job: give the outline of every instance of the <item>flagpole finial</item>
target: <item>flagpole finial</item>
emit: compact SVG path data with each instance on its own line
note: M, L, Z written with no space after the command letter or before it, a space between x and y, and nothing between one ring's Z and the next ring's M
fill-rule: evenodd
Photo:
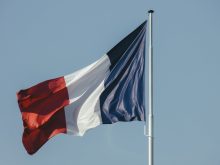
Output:
M154 10L149 10L148 13L154 13Z

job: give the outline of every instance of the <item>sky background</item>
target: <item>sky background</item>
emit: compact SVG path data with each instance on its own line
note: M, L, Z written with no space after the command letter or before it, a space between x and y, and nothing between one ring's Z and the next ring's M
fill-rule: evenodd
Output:
M77 137L61 134L54 137L32 156L27 154L21 142L23 127L20 113L16 99L16 91L26 88L45 80L65 75L90 64L98 59L147 18L147 11L151 8L155 9L154 20L154 102L155 124L155 165L220 165L220 159L220 50L220 0L214 0L124 0L65 0L61 1L55 0L0 0L0 101L1 105L0 126L0 165L42 165L46 164L61 165L104 165L147 165L147 139L143 133L143 122L120 123L112 125L106 125L100 126L86 133L84 137Z

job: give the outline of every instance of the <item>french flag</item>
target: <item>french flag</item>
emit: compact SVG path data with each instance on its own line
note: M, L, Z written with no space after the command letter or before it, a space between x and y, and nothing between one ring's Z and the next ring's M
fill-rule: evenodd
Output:
M119 121L127 122L128 121L145 121L144 92L144 81L145 59L145 50L146 20L138 27L121 41L106 54L97 61L82 69L65 76L60 77L48 80L40 83L27 89L21 90L17 93L17 98L21 113L24 127L23 137L22 140L25 148L29 154L33 154L45 143L52 137L60 133L70 134L78 136L82 136L88 130L102 124L112 124Z

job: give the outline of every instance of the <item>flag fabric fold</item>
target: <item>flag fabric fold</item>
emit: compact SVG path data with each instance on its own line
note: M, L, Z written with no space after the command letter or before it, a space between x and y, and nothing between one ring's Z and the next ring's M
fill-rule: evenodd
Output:
M17 94L18 103L22 116L24 128L23 136L22 140L25 148L29 154L33 154L45 143L53 136L60 133L71 134L81 136L88 130L102 124L111 124L120 121L145 121L144 94L145 43L146 27L146 20L137 28L121 41L106 54L98 60L86 67L71 74L42 82L34 86L24 90L20 90Z

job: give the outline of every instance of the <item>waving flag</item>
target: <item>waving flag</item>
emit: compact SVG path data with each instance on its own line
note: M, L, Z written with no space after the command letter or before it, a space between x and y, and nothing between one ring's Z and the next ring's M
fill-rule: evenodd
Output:
M146 21L137 28L121 41L100 59L88 66L71 74L42 82L34 86L24 90L20 90L17 94L18 103L21 111L24 128L23 136L22 140L25 148L29 154L33 154L49 139L55 135L60 133L64 133L82 136L88 129L93 128L101 124L111 124L120 121L145 121L144 96L144 74L145 52Z

